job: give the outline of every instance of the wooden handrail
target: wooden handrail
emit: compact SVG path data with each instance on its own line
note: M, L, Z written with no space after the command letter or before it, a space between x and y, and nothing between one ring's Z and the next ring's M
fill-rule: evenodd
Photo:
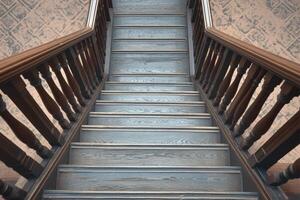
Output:
M195 64L194 81L201 93L203 98L208 104L208 108L214 117L217 125L221 128L225 138L231 146L240 162L260 193L263 199L284 198L285 195L279 187L271 187L270 184L274 186L279 186L290 179L299 177L299 160L285 171L280 173L274 182L268 182L267 171L282 158L292 150L300 143L299 138L299 112L289 118L284 125L277 130L279 131L269 130L276 122L276 118L284 107L290 103L292 99L299 97L300 93L300 68L299 64L276 55L233 37L216 29L212 25L209 4L209 0L196 0L190 2L189 6L193 11L191 20L193 28L193 40ZM272 95L276 97L273 99L274 104L268 104L272 107L267 113L261 114L262 107L267 104L267 99ZM271 134L263 144L258 140L266 134ZM273 91L280 85L279 94L274 95ZM250 152L249 149L255 146L255 152ZM256 91L258 95L252 100Z
M17 143L6 138L6 133L0 133L0 160L17 172L26 179L24 187L20 188L8 184L0 180L0 193L7 199L39 199L42 190L67 151L70 144L79 131L103 86L103 82L106 78L104 71L106 45L107 23L110 19L109 8L113 4L108 0L92 0L87 26L81 30L10 57L0 61L0 89L16 106L36 130L29 128L6 106L7 100L0 95L0 116L11 129L12 134L43 159L41 164L27 154ZM30 92L27 85L31 85L40 98L41 103ZM50 144L50 148L41 141L41 137L37 137L35 130ZM57 121L60 128L54 125L53 121ZM42 83L47 83L48 88Z
M235 38L212 27L205 30L206 34L223 45L230 48L234 51L238 52L243 55L247 56L248 59L256 63L260 63L262 67L275 73L279 75L282 79L287 79L295 84L295 85L300 86L300 64L289 60L280 56L273 54L270 52L243 41Z

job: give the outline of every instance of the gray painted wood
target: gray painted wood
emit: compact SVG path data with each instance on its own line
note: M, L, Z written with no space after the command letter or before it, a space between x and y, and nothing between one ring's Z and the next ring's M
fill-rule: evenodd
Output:
M175 102L192 101L196 101L201 100L199 94L183 94L177 93L179 94L173 93L161 93L155 92L157 93L151 92L153 93L148 92L147 94L145 93L134 93L108 92L102 92L101 96L100 97L101 100L122 101L130 101L151 102Z
M189 70L188 63L188 55L185 53L112 53L111 68L111 73L116 74L140 73L185 73Z
M184 104L153 104L155 103L144 104L126 103L106 103L96 102L94 111L99 112L110 112L131 113L202 113L206 112L206 108L205 108L204 104L199 103L199 104L186 105Z
M249 192L201 192L197 191L191 192L178 192L174 191L170 192L147 192L143 191L137 192L139 191L131 192L115 192L117 191L111 192L112 191L104 192L100 192L78 191L65 191L47 190L44 194L43 198L47 200L53 199L57 200L74 199L86 199L84 200L101 199L115 200L124 199L147 200L161 199L166 200L209 200L258 200L257 193Z
M118 74L112 74L114 75L110 75L109 80L112 81L126 82L141 83L173 83L188 82L190 81L190 77L188 75L184 75L162 74L123 74L116 75Z
M186 16L182 15L116 15L114 19L114 26L144 26L142 27L149 26L166 26L164 27L173 26L186 26L187 22L186 21Z
M114 13L119 14L184 14L186 11L186 0L113 0L114 9Z
M186 52L188 51L188 47L186 41L179 41L159 40L115 40L113 43L112 47L112 51L115 52L144 52L142 51L151 52L178 52L176 51L182 52Z
M186 30L184 27L115 27L113 33L113 39L123 39L121 40L128 39L144 39L142 40L149 39L164 39L171 40L169 39L176 40L185 40L187 39L187 35Z
M118 90L118 91L122 90L135 92L134 91L178 91L195 91L195 90L194 86L188 83L186 84L157 84L151 83L151 84L131 83L117 83L107 82L105 85L105 90Z
M74 166L70 165L68 166L60 166L58 173L57 189L64 190L110 191L212 191L242 191L240 171L239 168L233 167L227 167L187 168L183 168L139 167L92 167Z
M103 143L130 144L205 144L220 143L220 138L219 132L217 129L213 130L186 130L170 129L166 130L148 129L98 129L82 128L80 136L80 141L85 142Z
M90 143L74 143L71 145L70 158L70 164L80 165L113 166L171 166L169 167L178 166L186 166L187 164L190 166L224 166L229 165L229 149L227 145L220 144L210 145L131 145L102 145Z
M134 126L141 127L139 126L156 127L190 127L205 126L209 126L212 124L211 117L209 116L195 116L191 117L173 116L146 116L140 115L142 116L130 115L101 115L89 114L88 124L93 125L97 125L120 126Z

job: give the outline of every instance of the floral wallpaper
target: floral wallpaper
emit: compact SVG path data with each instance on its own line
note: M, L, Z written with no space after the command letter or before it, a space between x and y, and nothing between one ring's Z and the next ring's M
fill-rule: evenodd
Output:
M83 28L86 24L90 0L0 0L0 60L4 58L50 41L62 36L72 33Z
M210 0L210 4L212 12L213 24L216 28L237 38L253 44L258 47L265 49L275 54L291 60L300 63L300 0L220 0Z

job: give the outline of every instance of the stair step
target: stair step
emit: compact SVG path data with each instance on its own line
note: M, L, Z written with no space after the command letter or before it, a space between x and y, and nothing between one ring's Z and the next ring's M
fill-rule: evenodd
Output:
M122 91L120 90L131 91L177 91L195 91L195 90L194 86L190 83L180 83L176 84L162 83L158 84L158 83L133 83L110 82L106 82L108 83L105 83L105 90L117 90Z
M139 127L143 126L154 127L190 127L207 126L211 126L212 122L210 115L202 113L200 116L188 116L182 117L184 116L164 115L146 115L148 116L140 115L127 114L119 115L102 115L95 113L91 112L88 120L88 124L93 125L97 125L120 126L135 126Z
M45 190L43 197L45 200L49 200L53 199L57 200L74 199L86 199L84 200L100 199L115 200L120 199L149 200L159 199L166 200L197 200L195 199L202 200L258 200L257 193L249 192L200 192L196 191L188 192L190 191L184 192L178 192L174 191L170 192L158 191L159 192L136 191L130 191L126 192L122 191L79 191L57 190Z
M187 23L187 20L185 15L115 15L114 18L114 26L119 26L117 27L123 26L127 26L127 27L131 26L135 26L137 27L141 26L143 27L148 26L152 27L159 26L163 26L167 27L172 26L170 27L176 26L180 27L180 26L184 27Z
M228 145L222 144L213 144L207 145L203 144L191 145L160 145L154 144L150 145L142 144L131 145L127 144L115 144L83 143L72 143L70 153L70 164L79 165L115 166L171 166L169 167L178 166L187 166L187 162L189 166L225 166L230 164L229 155L229 150Z
M186 0L146 0L140 1L142 0L113 0L114 9L114 13L117 14L184 14L186 11Z
M178 41L158 40L114 40L112 44L112 52L152 52L187 52L188 50L188 46L186 41Z
M176 92L139 92L107 92L104 89L100 95L101 100L120 101L130 101L151 102L174 102L193 101L200 101L201 99L199 94L197 93Z
M114 129L88 128L86 127L81 129L80 140L82 142L114 143L125 144L211 144L220 142L220 134L218 129L206 130L189 130L167 129Z
M58 174L57 189L62 190L75 190L98 191L177 191L208 191L212 192L217 191L242 191L242 187L241 172L239 167L224 166L222 167L213 166L203 167L151 167L138 167L134 166L130 167L109 167L87 166L65 165L61 165L58 170Z
M188 82L190 81L190 77L188 75L182 74L111 74L109 78L110 81L126 82L141 83L169 83L184 82Z
M204 102L200 102L197 104L193 104L189 105L177 103L168 103L170 104L164 103L138 103L134 102L114 103L107 103L97 100L95 105L95 109L93 109L97 112L107 112L128 113L151 113L155 114L162 113L177 113L175 114L183 113L187 113L191 114L196 113L202 113L206 112L206 108Z
M186 73L189 67L188 57L188 53L112 53L111 58L111 73L114 74L142 73Z
M122 40L126 39L133 40L131 39L138 40L136 39L150 40L152 39L157 40L161 39L166 40L186 40L187 38L186 28L184 27L115 27L113 31L112 38L112 39L116 40L117 39L122 39Z

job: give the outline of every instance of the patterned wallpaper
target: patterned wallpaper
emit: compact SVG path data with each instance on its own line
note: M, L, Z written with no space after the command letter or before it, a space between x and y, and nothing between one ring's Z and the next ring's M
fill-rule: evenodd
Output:
M265 49L271 52L296 62L300 63L300 0L210 0L210 2L212 13L213 23L216 28L237 38L253 44L258 47Z
M50 41L73 32L81 29L86 25L88 9L90 0L0 0L0 60L4 58Z
M300 64L300 0L210 0L213 24L219 30L244 41L296 62ZM250 151L252 153L274 134L285 122L299 110L300 106L300 97L296 97L282 109L276 118L275 122L264 136L254 144ZM246 137L254 126L253 125L269 112L275 103L280 90L280 86L278 86L267 100L254 123L247 129L243 137ZM300 150L300 144L296 148L279 161L283 163L290 163L299 158ZM250 104L254 101L261 89L261 83L253 95ZM243 77L243 81L246 77L246 73Z

